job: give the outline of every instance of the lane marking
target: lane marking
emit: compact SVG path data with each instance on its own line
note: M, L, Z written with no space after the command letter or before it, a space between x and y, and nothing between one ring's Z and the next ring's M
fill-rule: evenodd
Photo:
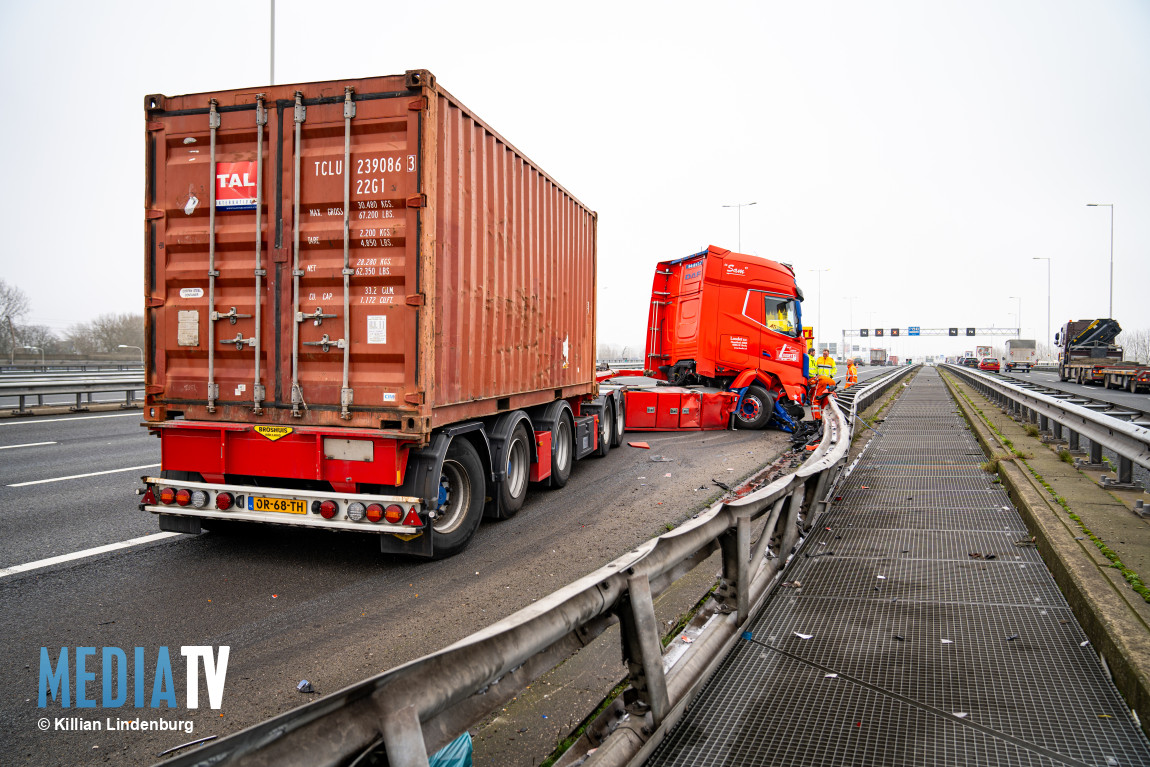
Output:
M160 532L137 538L84 550L5 568L0 568L0 578L69 561L95 556L100 554L144 544L180 535L180 533L170 532Z
M30 443L14 445L0 446L0 450L27 447L49 445L59 444L54 441L45 442Z
M0 422L0 427L20 425L26 425L95 419L123 417L135 416L142 419L142 414L138 412L122 413L104 415L82 416L65 417L48 419L26 420L19 420Z
M20 487L62 481L79 478L83 478L101 475L154 468L158 467L162 464L151 464L140 466L86 473L62 477L45 479L9 484L8 487Z

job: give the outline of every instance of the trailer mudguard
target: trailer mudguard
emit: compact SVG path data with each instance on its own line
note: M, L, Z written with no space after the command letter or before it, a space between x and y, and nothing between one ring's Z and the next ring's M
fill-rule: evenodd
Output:
M505 519L509 516L503 508L501 486L506 480L506 470L511 435L520 424L525 424L528 434L528 442L532 464L538 462L538 450L534 434L534 425L526 412L519 410L499 416L495 421L488 435L491 453L491 486L484 512L484 519Z
M405 541L391 534L380 535L381 553L400 554L428 558L434 555L434 537L428 512L439 504L439 484L444 460L451 442L455 437L465 434L477 433L472 440L491 478L491 446L483 424L479 422L465 422L446 427L433 435L430 444L417 451L411 451L403 485L399 488L399 494L420 497L422 510L419 515L424 533Z

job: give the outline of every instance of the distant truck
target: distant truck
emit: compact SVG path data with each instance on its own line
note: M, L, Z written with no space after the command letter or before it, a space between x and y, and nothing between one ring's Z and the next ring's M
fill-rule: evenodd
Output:
M1070 321L1054 337L1059 350L1059 376L1061 381L1073 381L1080 384L1096 384L1115 389L1125 389L1131 392L1150 390L1150 366L1124 360L1122 348L1113 342L1121 332L1120 324L1111 318L1102 319Z
M694 385L737 393L735 416L741 428L764 428L776 415L783 420L803 417L801 407L807 384L805 343L801 318L802 292L789 265L712 246L706 250L678 260L660 262L655 269L650 306L645 365L654 377L666 380L675 387Z
M887 352L885 349L878 349L872 348L870 351L870 366L882 366L886 364Z
M1004 371L1021 370L1028 373L1037 362L1036 341L1031 339L1008 339L1005 343L1005 354L1003 360Z
M894 355L888 356L886 364L889 366L897 366L899 363L899 357Z

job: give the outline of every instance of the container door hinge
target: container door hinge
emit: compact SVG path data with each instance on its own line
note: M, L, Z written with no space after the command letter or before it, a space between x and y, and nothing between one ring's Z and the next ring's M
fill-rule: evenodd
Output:
M159 210L149 209L146 213L146 220L153 220L160 219L164 218L165 214L163 210Z
M426 206L426 194L419 193L408 197L406 201L407 207L412 208L421 208Z
M220 313L216 311L211 312L210 318L214 321L228 319L234 326L239 318L251 318L252 315L241 314L237 313L236 307L232 306L227 313Z
M418 307L423 306L425 302L423 294L419 293L406 296L406 305Z
M405 403L417 405L423 404L424 398L422 391L416 393L412 393L405 395L404 399Z

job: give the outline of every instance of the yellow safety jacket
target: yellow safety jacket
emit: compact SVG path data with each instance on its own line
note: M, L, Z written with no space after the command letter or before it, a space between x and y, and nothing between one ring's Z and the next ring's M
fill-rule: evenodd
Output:
M821 356L816 360L817 375L832 378L837 374L837 365L833 358L826 356Z

